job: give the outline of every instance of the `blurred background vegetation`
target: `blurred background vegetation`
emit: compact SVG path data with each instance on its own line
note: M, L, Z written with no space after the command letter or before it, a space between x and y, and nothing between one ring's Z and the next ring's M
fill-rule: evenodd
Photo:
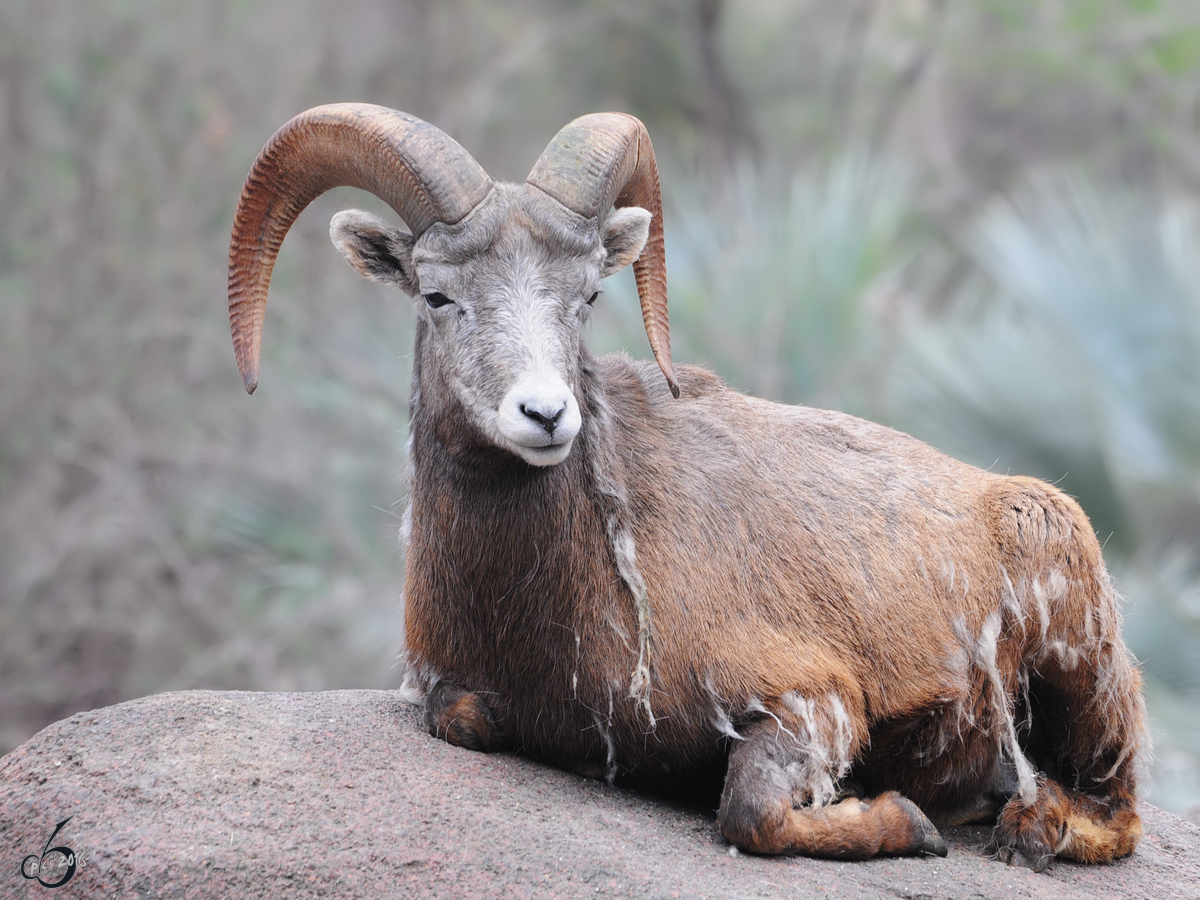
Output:
M284 248L272 288L261 390L245 397L229 349L224 293L228 231L241 182L260 145L290 115L321 102L361 99L411 111L456 136L495 177L521 179L558 127L588 110L625 109L648 123L664 174L675 359L713 366L737 388L770 398L835 407L892 424L990 470L1044 476L1078 498L1091 516L1127 605L1127 637L1144 666L1156 745L1148 797L1177 812L1200 800L1200 8L1193 0L513 0L209 0L188 4L127 0L5 0L0 14L0 753L70 713L159 690L187 688L306 689L397 686L402 552L397 543L412 324L406 301L354 276L326 239L328 216L349 204L386 212L371 198L342 188L303 215ZM648 356L630 280L623 272L600 302L589 337L593 347Z

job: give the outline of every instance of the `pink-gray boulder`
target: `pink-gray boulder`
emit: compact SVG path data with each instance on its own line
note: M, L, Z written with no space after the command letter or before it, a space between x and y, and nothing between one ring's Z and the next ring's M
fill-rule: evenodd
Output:
M1200 828L1146 804L1140 806L1147 832L1135 856L1110 866L1089 867L1058 861L1040 876L987 859L988 828L948 829L949 857L846 863L733 855L717 834L714 809L693 808L574 776L520 756L480 754L454 748L423 733L416 710L388 691L285 694L198 691L158 695L78 715L52 725L0 761L0 898L170 898L601 897L731 897L1082 898L1200 898ZM76 869L62 888L47 888L29 875L58 823L69 819L52 841L74 853ZM40 873L49 884L65 876L65 861Z

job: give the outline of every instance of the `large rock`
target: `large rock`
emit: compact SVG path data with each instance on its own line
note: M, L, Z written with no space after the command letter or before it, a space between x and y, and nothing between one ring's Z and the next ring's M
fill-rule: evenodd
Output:
M190 692L159 695L71 717L46 729L0 761L0 896L62 898L541 896L729 897L1082 898L1200 898L1200 828L1147 805L1141 806L1147 833L1134 857L1110 866L1087 867L1057 861L1041 876L987 859L987 828L959 828L946 833L952 852L947 859L900 859L855 863L733 856L716 831L714 814L586 780L521 757L472 753L430 738L420 729L415 711L390 692L344 691L312 694ZM52 843L72 849L83 862L59 893L19 875L20 859L41 854L56 824L70 817ZM48 883L64 877L65 868L42 873Z

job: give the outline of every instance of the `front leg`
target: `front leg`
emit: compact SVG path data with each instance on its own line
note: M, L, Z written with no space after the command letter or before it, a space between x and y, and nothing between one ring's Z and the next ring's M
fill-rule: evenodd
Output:
M865 801L853 796L838 803L835 782L847 771L849 760L845 715L839 701L831 707L827 698L817 701L798 698L790 711L782 705L741 729L741 739L732 749L717 822L724 838L746 851L768 854L790 854L843 859L865 859L882 855L947 854L947 848L939 833L915 804L893 791Z
M451 683L440 680L428 693L425 704L425 725L430 734L451 744L478 751L489 752L501 748L502 737L491 712L480 696Z

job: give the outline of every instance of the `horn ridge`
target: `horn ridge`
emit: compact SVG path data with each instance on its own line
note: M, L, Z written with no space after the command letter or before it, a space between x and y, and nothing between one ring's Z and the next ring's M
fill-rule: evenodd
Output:
M577 214L602 221L611 206L640 206L651 213L650 234L639 259L634 262L634 271L648 342L675 398L680 393L671 358L665 265L665 250L660 183L654 153L648 132L640 119L624 113L597 113L575 119L558 132L527 177L527 183L541 190Z
M418 237L436 222L457 223L481 202L493 186L490 178L465 149L439 129L410 114L370 104L344 103L315 107L286 122L264 146L248 175L234 216L229 257L229 311L234 351L248 393L257 386L261 338L267 292L276 257L288 230L305 207L323 193L337 186L350 186L369 191L390 205Z

